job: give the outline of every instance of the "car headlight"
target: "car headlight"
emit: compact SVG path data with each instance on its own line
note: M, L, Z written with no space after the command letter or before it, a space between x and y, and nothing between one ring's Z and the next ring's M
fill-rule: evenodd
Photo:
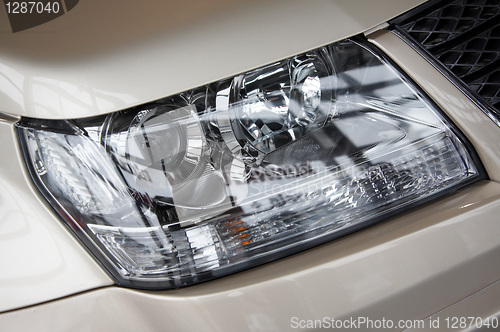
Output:
M243 74L128 110L98 117L63 121L24 119L18 124L19 137L32 178L44 197L121 285L143 288L175 288L208 280L279 258L354 231L482 177L480 165L458 131L418 89L375 49L363 40L353 39L332 44Z

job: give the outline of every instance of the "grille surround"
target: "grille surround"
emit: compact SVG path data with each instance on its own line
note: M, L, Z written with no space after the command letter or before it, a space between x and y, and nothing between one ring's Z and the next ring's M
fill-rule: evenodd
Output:
M463 0L445 1L439 0L426 3L405 14L391 22L393 28L410 40L424 51L472 94L495 118L497 123L500 123L500 0Z

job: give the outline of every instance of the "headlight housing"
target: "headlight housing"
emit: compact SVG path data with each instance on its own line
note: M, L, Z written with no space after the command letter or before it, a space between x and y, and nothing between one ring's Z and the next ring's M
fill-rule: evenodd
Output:
M481 178L483 174L475 156L457 130L421 92L372 46L360 39L352 39L326 46L243 74L124 111L92 118L63 121L24 119L18 124L19 137L33 181L49 203L121 285L143 288L176 288L208 280L276 259L346 234Z

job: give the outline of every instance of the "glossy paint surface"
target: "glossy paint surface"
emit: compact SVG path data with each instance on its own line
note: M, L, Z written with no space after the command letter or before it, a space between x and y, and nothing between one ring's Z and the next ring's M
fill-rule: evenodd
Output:
M490 178L436 201L330 243L260 267L207 283L174 291L144 292L113 287L112 282L72 238L29 185L14 138L11 117L0 123L1 154L3 159L0 168L0 239L0 262L3 267L0 286L0 310L10 310L0 315L0 330L88 330L103 329L120 331L134 329L149 330L270 331L289 330L294 317L300 319L345 318L363 316L373 319L425 319L442 310L455 314L494 315L491 297L498 293L500 245L500 222L500 161L499 128L442 74L397 36L385 32L369 35L370 40L392 57L431 97L459 127L476 149ZM311 10L310 18L326 17L345 6L338 19L329 21L331 31L319 30L320 38L311 33L317 26L304 28L314 37L298 36L294 46L280 44L266 52L236 41L240 49L222 57L228 67L208 66L183 56L195 48L194 39L203 45L209 44L192 30L190 34L165 35L179 42L182 35L188 45L173 50L166 63L177 61L190 70L207 69L199 75L181 75L182 69L175 73L178 80L168 81L160 88L154 85L162 80L156 77L146 89L147 79L154 70L151 59L158 59L160 46L132 51L125 50L126 40L119 38L113 46L114 52L106 50L105 43L98 43L95 56L69 49L63 54L74 56L61 67L41 56L51 66L23 65L33 60L27 51L24 58L15 56L15 50L24 46L18 45L2 53L0 111L16 114L57 118L87 116L127 107L233 74L362 31L364 26L378 24L368 17L393 17L399 5L409 7L411 1L387 1L357 13L354 9L364 7L355 1L322 2L315 10L293 1L288 6L291 14ZM37 99L25 91L33 91L33 77L46 79L51 71L56 78L45 86L57 98ZM345 21L358 22L339 32L332 28ZM474 299L470 307L452 306L465 298ZM222 21L218 21L210 29L220 27L220 42L225 34ZM265 15L265 8L242 3L241 6L254 6L256 15ZM157 66L159 77L169 71L161 64ZM270 15L278 13L281 6L271 4ZM127 66L137 62L138 55L146 60L137 67ZM118 49L124 50L124 57L109 66L119 55ZM189 16L186 12L175 21L189 25L180 19ZM50 300L54 301L22 309L17 309ZM99 72L94 81L89 69ZM241 57L237 62L232 56L241 51ZM34 105L34 100L41 100L42 106ZM218 57L210 53L210 62ZM122 68L136 68L125 73ZM261 22L259 29L266 30Z
M314 5L300 0L244 1L215 0L211 1L194 0L183 1L83 0L67 14L40 26L12 34L4 9L0 9L0 112L31 117L59 119L91 116L115 111L160 98L223 78L363 32L423 2L422 0L390 0L368 1L354 0L315 0Z

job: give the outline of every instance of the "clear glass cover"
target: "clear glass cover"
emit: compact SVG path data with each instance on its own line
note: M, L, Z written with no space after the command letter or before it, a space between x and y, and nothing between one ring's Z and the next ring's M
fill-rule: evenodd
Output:
M62 121L24 119L19 125L20 138L33 179L45 197L88 247L106 266L120 284L144 288L175 288L218 277L293 253L353 231L479 178L482 174L457 131L423 95L372 47L362 41L347 40L314 50L234 77L128 110L94 118Z

